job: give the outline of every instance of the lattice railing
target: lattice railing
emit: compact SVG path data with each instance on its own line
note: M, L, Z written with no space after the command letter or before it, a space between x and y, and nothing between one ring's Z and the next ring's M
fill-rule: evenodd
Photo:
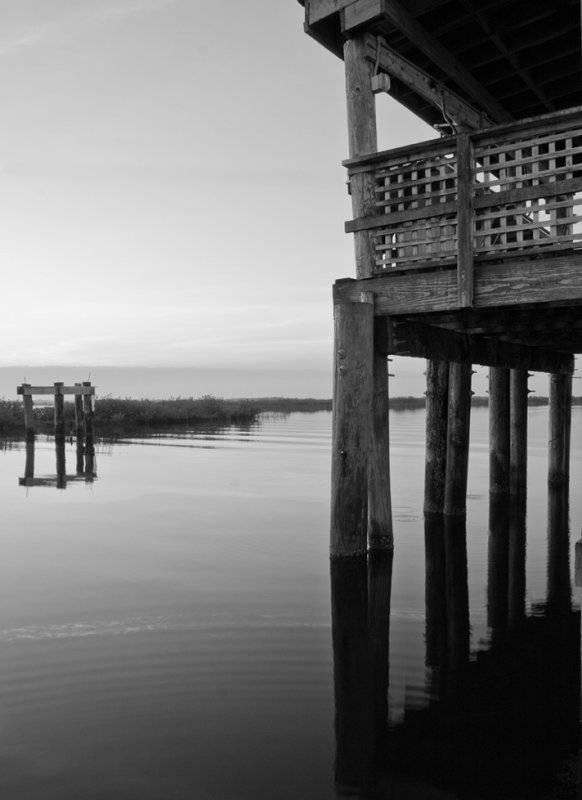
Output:
M481 261L536 258L540 255L582 248L582 110L575 109L559 114L425 143L346 162L350 177L359 172L367 172L372 176L375 199L370 214L345 225L348 231L373 230L375 242L374 273L390 273L457 265L460 251L465 262L464 269L471 269Z

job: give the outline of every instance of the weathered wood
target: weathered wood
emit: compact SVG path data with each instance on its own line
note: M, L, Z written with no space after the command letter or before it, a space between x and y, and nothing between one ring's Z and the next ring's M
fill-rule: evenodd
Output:
M446 108L447 117L452 120L455 125L473 129L483 128L492 124L490 119L442 84L437 83L432 76L406 59L382 41L378 52L377 38L369 34L366 38L369 59L375 63L378 59L378 65L380 69L397 78L405 85L410 88L438 109Z
M471 141L467 135L458 137L457 162L458 200L457 223L457 282L458 304L462 307L471 307L473 303L473 291L474 287L473 270L473 184L472 163L473 159Z
M582 301L582 252L547 259L541 258L533 260L512 260L512 264L480 264L475 273L474 309L487 309L554 302L570 305L580 305ZM455 310L459 308L457 294L457 276L453 269L431 272L424 271L417 274L404 274L381 276L367 279L362 285L355 283L348 286L342 283L339 292L348 295L362 291L372 291L376 299L376 314L391 316Z
M305 4L306 10L306 21L307 25L312 25L338 12L345 7L353 3L355 0L308 0Z
M93 445L94 429L94 415L93 392L83 394L83 407L85 426L85 435L87 442L86 446L92 449ZM81 385L86 388L92 388L90 382L86 381Z
M466 515L466 502L468 467L470 421L471 389L471 378L472 370L470 364L452 363L449 370L449 386L447 452L444 513L450 516Z
M389 643L392 575L393 565L393 550L371 550L368 557L368 613L369 647L371 663L371 677L373 692L373 715L374 757L385 751L385 742L388 723L389 657Z
M26 441L30 441L34 440L35 432L33 405L32 395L24 393L23 400L24 413L25 431L25 437ZM24 384L22 388L28 388L29 384Z
M527 489L527 444L528 422L528 407L527 403L528 391L528 371L523 369L512 369L510 373L510 493L515 496L525 496Z
M366 45L362 36L346 41L344 50L349 151L351 157L359 156L375 152L377 148L375 99L371 87L372 68L366 58ZM376 200L373 174L363 172L350 178L350 187L354 217L364 217L374 213ZM375 256L375 243L373 235L369 230L354 234L354 242L357 277L369 277L374 270Z
M349 33L355 29L365 24L369 24L381 17L383 13L385 4L385 0L355 0L344 8L341 14L342 25L342 29L345 33Z
M426 422L426 444L424 514L442 513L444 508L446 464L448 407L448 388L449 364L445 361L431 359L427 361Z
M65 433L64 406L64 396L61 390L63 383L55 382L54 385L54 431L55 437L64 437Z
M424 527L425 549L425 620L426 664L430 667L442 666L445 662L447 646L446 561L445 557L444 518L441 512L434 514L425 514Z
M509 390L509 373L508 369L492 367L489 373L489 466L490 494L509 494L510 488L510 413Z
M546 372L559 372L570 373L572 369L572 358L569 354L544 348L535 348L505 341L490 336L471 335L417 322L402 322L394 318L389 324L391 329L391 353L416 357L444 359L495 367L520 368L527 364L530 370Z
M67 386L59 382L59 394L64 395L95 395L95 388L89 384L85 385L76 384L73 386ZM29 384L24 384L17 387L17 394L26 396L29 395L55 395L55 390L54 386L33 386Z
M571 373L570 375L565 376L565 385L564 389L565 397L565 463L565 478L567 484L569 482L570 474L570 462L571 440L572 405L572 385L573 377Z
M551 374L549 385L549 448L548 471L548 483L557 485L566 483L567 479L566 454L566 433L567 405L572 401L568 394L568 385L572 386L565 375Z
M389 430L389 414L388 367L385 353L387 326L385 319L375 317L374 322L373 394L372 425L369 460L368 485L368 542L371 550L393 550L393 537L390 476Z
M337 556L357 556L367 552L368 491L368 457L372 411L373 375L373 295L362 292L355 302L339 303L334 306L334 337L335 355L332 444L331 533L331 554Z
M74 406L75 408L75 425L77 442L78 441L83 439L85 431L85 425L83 403L83 394L75 394ZM75 387L83 388L80 383L75 385Z

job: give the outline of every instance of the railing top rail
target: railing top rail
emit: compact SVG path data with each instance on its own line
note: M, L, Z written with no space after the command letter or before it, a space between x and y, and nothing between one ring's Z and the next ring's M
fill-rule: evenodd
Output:
M561 111L538 116L462 134L450 135L441 138L428 140L355 158L348 159L342 162L350 175L360 171L366 171L372 167L394 166L401 163L434 156L441 156L456 151L459 137L468 136L476 146L498 143L512 134L525 135L529 132L535 133L545 128L549 131L557 133L570 127L576 120L582 124L582 107L578 106Z

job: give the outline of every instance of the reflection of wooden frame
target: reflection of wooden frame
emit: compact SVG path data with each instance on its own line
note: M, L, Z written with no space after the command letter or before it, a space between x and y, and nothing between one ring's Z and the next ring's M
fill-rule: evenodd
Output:
M37 486L50 486L62 489L66 488L67 482L80 482L91 483L96 479L93 442L88 440L85 445L82 438L77 439L76 452L76 474L66 474L65 443L64 437L55 438L56 472L55 476L35 477L35 440L28 441L26 445L26 457L24 477L19 478L19 485L28 487Z

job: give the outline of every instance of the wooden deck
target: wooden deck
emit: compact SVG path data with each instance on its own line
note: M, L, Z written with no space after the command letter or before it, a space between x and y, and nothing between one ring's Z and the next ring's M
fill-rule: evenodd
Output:
M520 367L549 372L572 372L572 354L582 352L582 108L383 152L346 161L350 182L363 175L371 189L363 215L345 224L347 232L368 232L373 240L374 264L371 278L335 283L335 302L354 300L362 291L373 292L375 316L390 317L386 352L426 357L443 357L494 366Z

